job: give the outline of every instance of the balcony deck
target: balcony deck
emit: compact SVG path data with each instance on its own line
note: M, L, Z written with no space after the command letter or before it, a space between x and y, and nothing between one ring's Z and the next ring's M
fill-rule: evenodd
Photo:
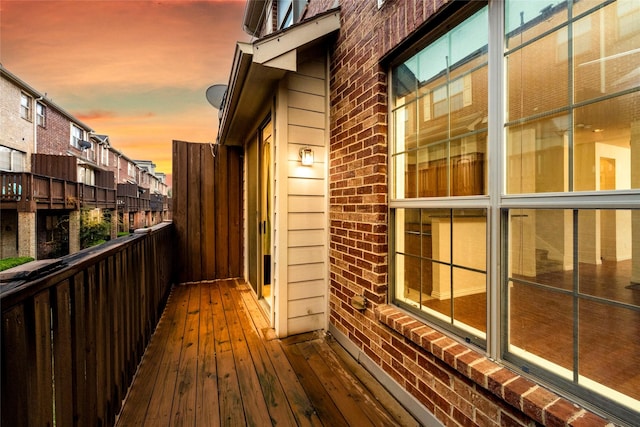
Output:
M348 426L419 425L416 421L359 365L332 339L314 334L306 334L281 340L276 338L248 285L237 280L222 280L174 286L166 307L141 363L117 421L116 426L167 426L180 425L203 426L228 425L313 425Z

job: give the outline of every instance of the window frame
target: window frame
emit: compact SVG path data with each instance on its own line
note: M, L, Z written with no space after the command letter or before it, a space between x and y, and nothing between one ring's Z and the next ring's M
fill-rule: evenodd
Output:
M480 337L463 328L454 325L455 318L445 321L399 300L396 294L398 286L396 283L397 271L396 247L397 239L395 223L397 209L445 209L450 210L473 209L484 210L486 221L486 286L487 306L491 306L489 302L492 272L491 244L492 238L490 232L493 221L491 207L490 188L492 180L490 176L490 167L486 166L486 180L489 186L484 194L465 196L441 196L418 198L395 198L396 163L394 159L395 140L389 146L388 158L389 208L390 239L389 250L389 296L392 303L414 314L420 319L439 328L450 332L481 349L486 350L493 344L489 341L491 325L497 324L490 319L491 312L487 310L485 337ZM463 7L449 19L427 36L419 46L425 48L487 6L488 2L473 2ZM438 86L414 102L423 103L423 98L428 98L431 109L429 115L430 120L437 118L435 111L434 94L436 90L444 90L449 96L447 86L459 80L462 88L458 94L463 96L464 88L464 76L459 76L442 86ZM388 81L393 82L393 69L410 59L419 49L410 48L411 55L401 55L390 63ZM389 135L395 135L395 129L393 97L393 84L390 82L389 123ZM487 67L491 67L491 50L489 50ZM491 37L490 20L489 16L489 41ZM487 142L487 154L489 149ZM489 133L487 140L491 137ZM487 108L491 108L490 103ZM490 128L486 131L491 132Z
M0 144L0 152L3 153L3 157L8 160L8 168L1 168L0 166L0 171L9 172L24 172L26 167L26 153L20 150L9 147Z
M46 105L40 102L36 102L36 119L38 126L42 127L46 127Z
M589 408L606 411L616 418L631 420L639 415L612 399L594 392L585 385L565 380L553 372L531 365L531 361L523 359L508 351L509 342L508 243L508 212L512 209L563 209L568 210L595 209L640 210L640 189L622 189L607 191L576 191L572 188L562 193L529 193L513 194L507 193L507 122L505 112L507 92L505 63L509 54L505 34L505 5L503 1L488 0L489 35L488 46L488 124L486 177L487 181L486 195L462 197L403 198L395 198L396 165L393 158L396 133L393 76L394 69L438 38L445 32L472 16L480 7L464 6L416 43L402 46L403 50L394 52L394 58L388 64L388 179L389 197L388 201L389 235L389 301L407 311L421 321L452 334L459 340L464 340L485 350L487 356L539 381L553 385L562 394L569 394ZM435 318L397 301L396 266L397 243L396 210L405 208L487 209L487 322L485 343L469 341L461 330L444 325ZM575 23L614 1L608 0L570 19ZM638 92L637 88L629 92L615 92L610 98ZM433 92L430 92L430 105L434 106ZM432 109L430 117L436 117ZM553 28L546 33L551 35ZM530 39L526 44L534 43Z
M74 123L70 123L70 145L75 148L79 150L81 149L80 146L79 142L80 140L84 140L85 136L85 130L79 126ZM76 131L79 132L79 136L75 135Z
M32 120L33 101L33 97L25 92L21 91L20 106L20 117L26 120L31 122Z

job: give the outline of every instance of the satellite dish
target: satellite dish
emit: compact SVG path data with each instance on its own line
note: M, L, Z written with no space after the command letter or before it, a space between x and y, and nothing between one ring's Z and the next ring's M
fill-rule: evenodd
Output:
M206 91L206 97L209 103L215 108L219 110L221 109L227 89L227 85L221 84L217 84L209 87Z
M82 140L78 140L78 143L81 150L87 149L91 147L91 143L88 141Z

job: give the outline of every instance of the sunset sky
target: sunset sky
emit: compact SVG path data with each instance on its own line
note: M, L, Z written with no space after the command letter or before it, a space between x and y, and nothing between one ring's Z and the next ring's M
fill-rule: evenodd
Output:
M241 30L245 1L190 0L86 0L64 1L0 0L0 61L4 67L96 131L96 133L109 135L111 145L133 159L149 159L155 162L159 171L171 174L171 143L173 139L195 142L214 142L217 130L217 111L206 102L205 91L212 84L227 83L236 41L250 41L250 37Z

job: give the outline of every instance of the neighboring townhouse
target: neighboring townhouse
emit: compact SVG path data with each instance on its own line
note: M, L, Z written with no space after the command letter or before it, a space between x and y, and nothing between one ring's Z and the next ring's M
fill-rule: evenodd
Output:
M97 135L92 129L10 72L2 67L1 92L0 175L0 224L2 231L0 257L30 256L37 259L52 258L81 250L81 223L110 222L110 237L114 239L118 230L117 210L116 187L120 164L107 135ZM140 226L152 225L154 217L143 211L139 222ZM146 177L146 193L154 179ZM139 172L132 161L134 177ZM164 215L158 215L157 220L162 221Z
M640 416L640 155L640 3L631 1L538 0L534 1L273 0L246 3L243 27L256 40L237 45L226 93L220 107L218 143L244 147L245 277L261 300L279 337L320 329L329 332L426 424L465 425L635 425Z
M166 178L164 173L156 172L156 165L150 160L135 160L136 165L144 172L144 176L148 181L150 204L150 220L153 225L164 220L169 219L167 215L168 211L168 189L165 180Z

